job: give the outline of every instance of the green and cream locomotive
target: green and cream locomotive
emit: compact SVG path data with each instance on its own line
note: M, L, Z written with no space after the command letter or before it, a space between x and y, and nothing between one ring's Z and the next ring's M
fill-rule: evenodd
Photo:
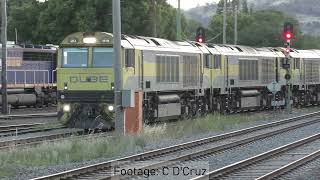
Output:
M234 112L251 109L267 109L275 105L284 106L286 93L286 79L284 78L286 71L283 67L284 61L283 48L258 48L236 45L227 45L207 44L185 41L179 42L158 38L127 35L122 35L121 46L121 58L123 82L122 89L143 93L143 118L144 122L181 118L187 118L213 112ZM57 82L59 106L59 118L70 126L84 128L113 128L114 100L114 75L113 66L114 62L113 45L113 35L103 32L87 33L79 32L67 36L61 44L58 54ZM319 51L311 50L298 50L293 49L290 53L292 78L293 100L294 105L300 105L317 104L320 100L319 64L320 60ZM276 83L282 88L274 96L267 87L272 83Z

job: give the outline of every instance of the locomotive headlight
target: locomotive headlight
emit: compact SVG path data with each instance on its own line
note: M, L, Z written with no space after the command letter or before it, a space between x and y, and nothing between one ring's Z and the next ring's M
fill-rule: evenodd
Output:
M63 95L60 96L61 99L65 99L65 96Z
M114 106L110 105L109 104L108 109L110 112L114 110Z
M64 90L68 90L68 88L67 83L64 83Z
M111 83L111 90L114 90L115 86L114 88L114 83Z
M70 112L71 108L72 107L68 104L64 104L66 105L63 105L63 111L66 112Z
M87 44L92 44L96 43L97 39L94 37L84 37L83 40L84 43Z

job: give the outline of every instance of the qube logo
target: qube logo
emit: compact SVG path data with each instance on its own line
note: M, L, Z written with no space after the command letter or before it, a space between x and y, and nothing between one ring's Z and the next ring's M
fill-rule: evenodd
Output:
M96 83L101 82L105 83L109 81L109 77L107 76L71 76L69 77L70 83Z

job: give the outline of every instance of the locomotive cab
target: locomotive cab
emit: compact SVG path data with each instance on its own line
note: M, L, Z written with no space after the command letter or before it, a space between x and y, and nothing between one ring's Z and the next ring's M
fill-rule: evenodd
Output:
M86 129L90 128L97 129L109 129L113 127L114 95L114 87L113 83L114 79L113 69L114 59L114 54L112 45L113 39L111 34L98 32L96 33L74 33L65 38L61 44L58 54L57 80L58 98L58 119L70 127L74 127Z

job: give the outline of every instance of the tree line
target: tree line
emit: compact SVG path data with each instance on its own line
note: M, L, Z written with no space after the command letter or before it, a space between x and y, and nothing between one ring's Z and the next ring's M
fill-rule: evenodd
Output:
M18 41L22 43L47 44L45 43L58 44L70 33L81 31L97 31L112 32L112 0L50 0L43 2L36 0L10 0L8 3L8 40L15 40L15 29L18 33ZM298 22L295 18L278 11L267 10L261 11L255 11L253 6L248 4L246 0L234 0L228 1L227 32L227 43L232 44L234 37L234 11L236 7L238 14L238 44L261 47L262 46L283 46L282 31L284 22L288 21L294 23L295 35L293 42L293 46L297 48L320 48L320 38L302 34ZM176 10L164 0L121 0L122 27L122 33L127 34L147 36L154 36L153 32L154 22L158 37L172 40L176 40ZM224 1L220 0L216 14L211 18L211 22L207 30L207 40L211 40L212 43L222 43L223 14L222 16ZM186 40L195 40L195 30L202 24L196 19L186 19L182 13L182 37Z
M305 34L302 33L298 20L293 17L283 13L283 12L271 10L266 10L254 11L254 7L248 4L246 0L242 0L240 5L238 0L233 0L228 2L227 21L227 43L233 44L234 40L234 20L235 12L234 10L237 6L238 16L238 44L251 46L262 47L262 46L266 47L270 46L275 47L280 46L284 46L283 31L283 26L285 22L291 22L294 26L294 37L292 41L293 48L311 49L312 48L320 48L320 38ZM218 4L217 14L213 16L210 24L208 28L208 33L209 37L206 39L215 38L210 42L215 43L222 43L223 17L223 8L224 0L220 0Z
M71 33L79 31L97 31L112 32L112 0L49 0L44 2L40 2L36 0L10 0L8 7L8 35L9 39L15 39L15 28L18 32L18 40L23 43L48 43L59 44L64 37ZM174 40L176 37L176 9L171 6L164 0L136 0L132 1L128 0L123 0L121 3L122 27L122 33L147 36L153 36L152 32L153 23L156 23L157 37L165 38ZM187 30L187 19L182 15L182 33L183 37L187 37L189 33ZM156 3L156 6L153 6L152 2Z

